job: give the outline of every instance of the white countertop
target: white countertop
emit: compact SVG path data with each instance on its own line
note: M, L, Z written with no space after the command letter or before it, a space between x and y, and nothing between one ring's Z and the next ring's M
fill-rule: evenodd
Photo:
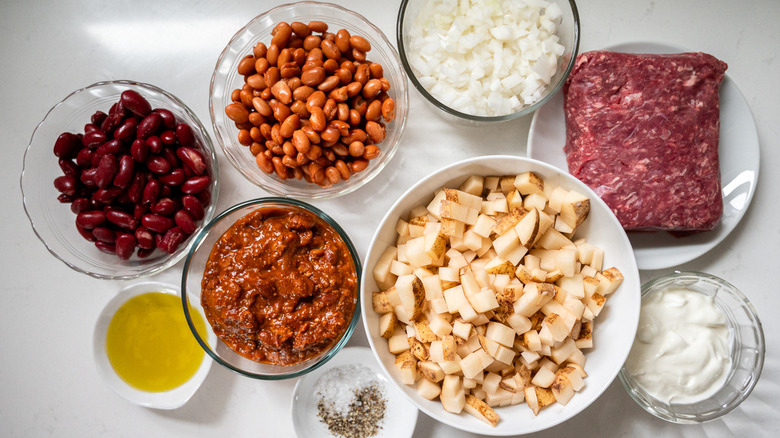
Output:
M101 80L130 79L154 84L179 96L209 126L208 85L217 57L235 31L278 1L162 1L118 2L85 1L39 2L8 0L0 3L2 102L0 161L9 169L0 175L0 192L3 205L0 262L4 277L0 315L2 362L0 374L0 437L83 436L161 436L294 437L290 405L295 380L270 382L247 379L215 364L198 393L184 407L168 412L133 406L113 393L98 376L92 357L92 330L100 310L125 283L97 280L73 271L50 255L34 234L23 209L19 183L24 150L36 125L52 106L74 90ZM751 396L738 409L723 418L703 425L677 426L656 419L635 405L616 380L600 399L576 417L538 436L729 436L747 432L752 436L780 436L780 341L773 336L780 331L780 292L774 275L778 264L780 198L780 108L777 104L780 43L776 29L780 1L762 0L745 3L728 0L586 0L578 2L582 27L581 52L627 41L655 41L711 53L729 64L727 73L742 91L752 111L758 130L762 162L758 187L752 206L733 233L707 255L675 268L706 271L726 279L741 289L757 308L767 336L767 354L763 374ZM530 116L495 128L454 126L438 116L412 87L410 115L402 147L383 173L362 189L338 199L313 203L335 218L348 232L363 257L378 221L400 193L429 172L460 159L489 154L525 155ZM232 168L219 150L222 182L218 211L239 201L267 195ZM394 41L398 1L350 1L337 2L366 16ZM473 436L440 424L421 413L414 437L464 437ZM153 278L178 284L182 263ZM369 345L361 324L348 345ZM640 272L643 281L674 269Z

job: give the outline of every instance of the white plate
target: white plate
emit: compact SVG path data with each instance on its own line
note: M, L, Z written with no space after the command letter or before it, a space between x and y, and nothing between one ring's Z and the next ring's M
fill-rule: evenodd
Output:
M721 224L714 230L695 234L684 237L675 237L668 233L629 233L629 238L633 246L639 269L662 269L682 264L702 255L720 243L738 224L748 207L755 192L759 171L759 146L756 126L747 102L733 81L726 75L720 87L720 129L719 150L722 191L724 208ZM561 91L535 113L531 123L527 149L529 157L547 162L568 172L564 150L566 131L563 107L563 95ZM604 49L620 52L647 53L676 53L688 51L682 48L651 42L636 42L611 46Z
M106 305L97 320L93 338L93 347L94 357L98 371L111 389L124 398L137 405L158 409L176 409L185 404L195 393L207 376L213 361L208 355L204 353L202 363L194 375L182 385L169 391L157 392L150 392L139 390L129 385L117 375L108 359L105 348L107 328L113 316L120 307L131 298L149 292L161 292L179 296L179 290L175 285L153 281L147 281L133 284L122 290ZM206 321L205 315L201 313L202 319ZM209 331L210 336L216 336Z
M361 308L364 326L370 343L377 359L395 384L420 410L440 422L465 431L493 436L504 436L533 433L550 428L563 422L581 412L600 396L617 376L633 344L639 318L640 302L640 279L632 248L620 224L604 202L583 183L566 172L543 162L517 156L496 155L467 159L437 170L412 186L398 199L382 219L371 241L363 267L361 290ZM625 279L620 287L608 300L604 310L597 318L593 335L594 347L586 352L587 363L585 369L588 374L584 388L574 396L566 406L556 404L546 407L535 417L527 404L495 408L501 419L496 427L491 427L468 413L453 414L445 411L438 400L430 401L420 396L414 387L402 384L400 371L394 364L394 355L389 352L386 339L381 337L379 331L379 315L373 310L371 292L378 290L372 272L377 261L386 248L396 242L396 224L399 217L407 217L412 207L429 204L435 190L443 186L456 188L470 175L504 175L521 173L529 170L541 176L547 183L585 194L591 199L591 209L587 219L578 229L576 237L586 237L590 243L605 249L604 267L618 267Z
M319 420L317 405L318 399L315 392L319 378L328 371L338 367L354 364L360 364L370 369L376 376L376 380L383 388L386 401L386 410L384 419L381 424L381 428L375 438L398 438L411 437L416 425L418 410L401 395L389 381L377 363L370 349L366 347L349 347L342 350L324 366L300 378L294 389L292 404L293 422L296 434L300 438L334 436L329 433L326 425Z

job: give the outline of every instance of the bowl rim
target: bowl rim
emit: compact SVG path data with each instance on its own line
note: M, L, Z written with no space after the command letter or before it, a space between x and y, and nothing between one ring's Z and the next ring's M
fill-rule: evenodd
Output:
M354 192L374 179L391 162L403 139L408 118L409 100L408 74L402 65L402 58L385 33L363 15L355 11L333 3L307 0L282 4L267 10L255 16L233 34L221 52L216 62L209 84L209 112L212 126L217 142L230 163L246 179L254 185L268 192L273 196L323 200L336 198ZM299 7L315 6L343 13L365 25L378 35L380 40L384 45L383 50L398 66L399 82L402 86L397 97L403 101L403 105L396 105L396 116L392 123L397 124L398 137L393 145L381 143L383 156L374 168L370 167L377 158L369 161L369 168L360 173L369 172L356 183L342 181L326 189L311 182L309 186L299 187L288 187L283 180L276 180L275 174L269 175L262 173L250 173L228 149L228 145L223 139L221 126L217 123L214 96L218 73L235 42L254 24L277 12L295 7ZM399 106L405 109L399 117L398 110ZM273 178L270 182L262 181L266 178Z
M511 160L518 163L524 163L539 167L569 181L572 185L580 188L591 197L591 212L594 203L599 205L612 223L616 230L620 230L621 235L620 239L627 251L624 261L627 271L621 270L626 277L624 284L630 283L637 288L625 291L625 293L635 293L639 297L640 278L634 255L628 238L614 215L604 201L583 183L567 173L545 162L528 157L502 154L503 155L487 155L467 158L443 166L412 184L389 208L374 230L365 258L364 271L365 277L371 276L369 259L379 241L378 236L390 217L390 213L399 207L400 201L419 189L423 184L436 176L451 172L445 179L453 179L467 176L468 174L457 175L451 174L452 169L470 164L482 164L487 161L502 161ZM416 406L427 415L454 428L477 434L488 434L496 436L514 436L520 434L532 434L547 430L563 423L582 413L607 391L617 378L620 371L620 365L610 371L608 382L597 389L588 405L578 407L564 406L568 411L561 415L561 420L552 425L535 426L526 430L514 431L492 429L473 417L473 426L446 422L441 415L421 403L428 402L411 395L405 390L406 386L396 379L386 363L380 356L375 342L378 338L371 335L376 331L371 328L369 319L364 315L363 324L367 339L377 361L396 388L401 392ZM637 301L635 312L632 316L631 325L623 328L631 331L632 341L637 329L640 307ZM630 345L622 357L615 358L621 365L630 352ZM363 299L362 304L366 313L371 311L369 300ZM365 279L361 289L361 295L371 293L366 283Z
M113 392L132 403L143 407L165 410L176 409L186 404L199 389L210 371L212 362L205 353L198 368L192 376L179 386L165 391L155 392L143 391L132 386L123 380L116 372L111 364L106 351L105 344L108 327L119 309L132 298L151 293L161 293L175 297L179 295L179 291L176 285L167 282L154 280L147 280L128 285L120 289L102 308L95 322L92 335L92 350L95 367L105 383Z
M195 122L192 128L201 134L204 140L203 152L207 153L212 164L208 167L212 175L211 204L215 206L211 208L206 207L206 216L200 226L201 228L214 213L219 193L219 166L215 148L211 137L198 117L186 103L173 94L157 86L139 81L124 79L99 81L80 88L69 93L47 111L42 120L37 124L32 133L23 157L22 171L19 178L19 185L22 196L23 208L35 235L52 255L73 270L97 279L110 280L132 280L153 275L168 269L180 261L188 251L193 239L187 239L174 254L169 254L158 262L151 264L135 273L119 275L113 274L103 274L89 271L68 260L62 255L58 253L46 242L29 210L28 205L29 196L25 192L25 177L28 172L27 166L28 156L32 149L34 141L39 130L56 110L72 97L96 88L108 86L118 86L133 89L137 88L148 89L165 97L181 107L182 111Z
M545 96L532 104L512 113L496 116L485 116L466 113L456 110L446 105L430 94L418 80L407 58L407 54L404 43L404 34L403 30L407 6L412 0L402 0L399 9L396 28L397 45L403 67L410 81L418 91L425 97L426 101L448 114L462 120L474 122L502 122L511 120L531 114L551 99L562 88L575 64L579 50L581 29L579 13L575 0L567 0L571 8L573 20L573 31L574 39L571 56L566 66L561 80L554 85Z
M361 317L361 302L362 266L358 252L356 248L344 229L329 215L315 206L293 198L277 197L272 196L247 200L234 205L226 209L215 217L194 235L193 242L187 253L182 270L180 289L181 299L186 321L192 333L207 355L221 365L232 371L244 376L261 380L282 380L301 376L322 366L335 356L347 343L351 337ZM337 342L330 347L319 359L308 366L297 371L279 374L260 374L244 370L225 361L203 340L192 322L188 307L187 278L193 256L209 233L216 225L231 214L246 207L255 206L260 207L264 204L283 204L307 210L321 218L337 232L349 250L355 267L357 284L355 290L356 299L354 312L349 324ZM212 327L207 319L207 330ZM217 343L222 342L217 336Z
M625 364L621 368L619 375L622 386L631 399L644 410L656 417L671 423L680 424L700 424L717 419L731 412L749 397L760 379L765 361L766 345L763 325L753 304L739 289L730 282L718 276L705 272L693 270L675 270L671 272L655 277L642 284L641 293L642 298L661 289L654 289L658 284L667 282L677 279L689 278L698 282L703 280L718 284L721 288L718 293L725 293L742 302L752 323L760 347L757 351L757 361L753 376L745 390L740 392L726 405L716 412L695 417L677 417L671 407L677 405L691 405L697 403L667 403L654 397L643 390L631 375ZM724 312L724 316L728 321L730 329L734 328L733 321L729 315ZM731 373L727 378L726 383L731 377ZM660 412L657 407L664 408ZM732 362L732 369L736 365ZM637 394L638 388L642 391Z

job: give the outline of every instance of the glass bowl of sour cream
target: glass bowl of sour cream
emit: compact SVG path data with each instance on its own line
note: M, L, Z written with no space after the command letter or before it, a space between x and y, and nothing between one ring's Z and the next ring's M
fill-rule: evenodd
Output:
M749 301L735 286L720 278L706 273L676 271L645 283L642 287L642 301L639 326L631 352L619 375L620 379L628 393L642 408L659 418L676 423L700 423L720 417L733 410L748 397L758 380L763 367L765 348L762 326L755 309Z

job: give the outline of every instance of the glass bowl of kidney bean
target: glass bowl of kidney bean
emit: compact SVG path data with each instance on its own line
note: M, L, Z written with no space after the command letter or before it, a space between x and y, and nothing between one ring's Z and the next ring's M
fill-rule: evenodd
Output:
M190 237L214 216L218 191L218 165L212 141L196 115L177 97L153 85L122 80L97 83L75 91L53 107L36 128L25 153L21 182L25 210L36 234L50 252L74 270L102 279L131 279L159 272L173 265L186 255Z
M229 161L249 180L267 191L277 195L308 199L332 198L352 192L370 181L389 163L397 149L405 127L408 109L407 79L397 52L384 33L361 15L336 5L313 2L298 2L277 7L254 18L234 35L218 59L210 87L210 113L216 138Z

